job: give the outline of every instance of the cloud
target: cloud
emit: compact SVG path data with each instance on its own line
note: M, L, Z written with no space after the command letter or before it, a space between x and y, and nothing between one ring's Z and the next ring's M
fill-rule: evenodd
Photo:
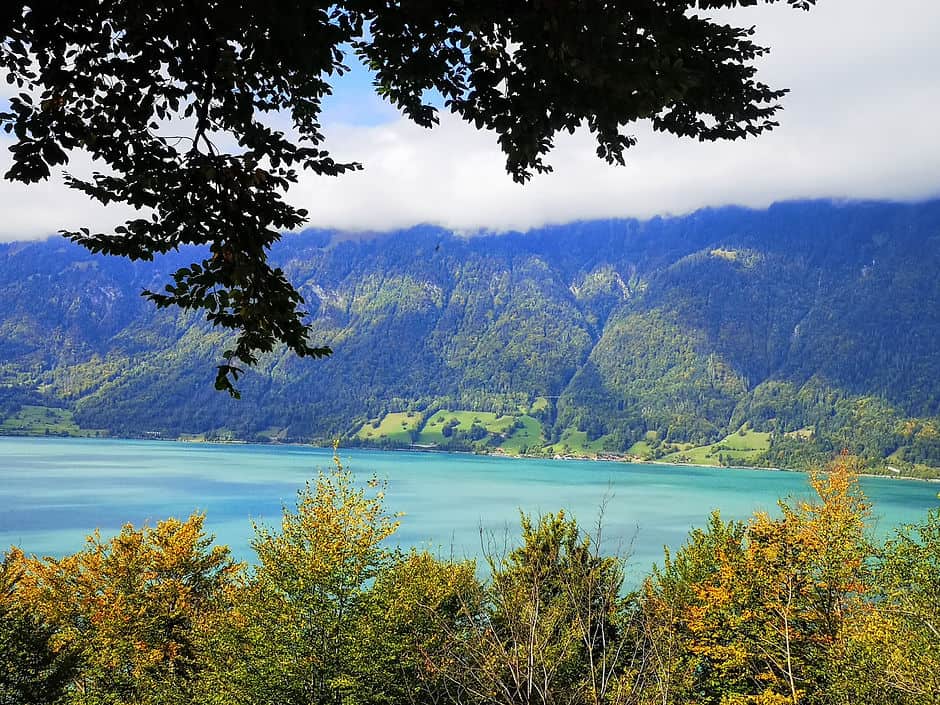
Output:
M0 241L6 241L44 238L63 230L76 230L81 227L88 227L95 231L109 231L129 217L135 212L128 207L114 206L105 207L70 189L65 186L60 172L55 172L49 180L30 185L0 180ZM82 154L74 155L68 168L74 175L87 174L92 171L91 160ZM0 140L0 173L6 172L10 161L3 148L8 144L8 140Z
M627 167L609 167L595 158L589 134L560 137L550 160L556 171L520 187L507 176L493 136L475 130L445 115L439 128L430 132L401 121L368 129L333 128L329 145L337 156L362 160L366 171L337 179L305 178L293 198L311 209L314 225L355 230L380 230L426 222L464 231L518 229L581 219L687 213L700 207L733 204L762 207L779 200L822 197L915 200L940 195L940 135L936 128L940 89L935 67L940 66L940 4L929 0L899 0L888 6L876 0L823 0L808 14L777 6L738 11L736 20L759 25L759 39L774 49L761 65L761 78L772 85L790 87L778 129L759 138L730 143L701 143L653 133L647 124L634 126L640 143L628 153Z
M400 118L381 123L343 118L356 110L348 100L325 127L329 148L337 159L362 161L366 171L332 179L304 175L289 199L310 210L312 226L358 231L383 230L430 222L461 231L520 229L581 219L681 214L706 206L735 204L758 207L793 198L863 198L914 200L940 195L940 134L935 125L940 105L940 83L935 74L940 62L940 4L932 0L821 0L817 8L807 14L779 6L748 8L731 16L738 23L759 25L759 39L774 49L761 63L761 79L773 85L791 87L777 130L760 138L731 143L701 143L653 133L646 124L630 128L640 141L628 154L627 167L610 167L596 159L589 134L560 137L550 160L556 171L519 187L505 174L504 161L491 134L482 133L445 114L439 127L428 132ZM39 237L61 227L83 225L107 226L118 220L55 184L27 189L2 183L0 239Z

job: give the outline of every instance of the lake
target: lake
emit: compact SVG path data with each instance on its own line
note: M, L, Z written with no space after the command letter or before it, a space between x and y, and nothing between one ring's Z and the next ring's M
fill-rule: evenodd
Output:
M745 518L756 510L774 510L778 496L810 496L805 474L796 473L581 461L518 459L454 454L341 450L342 459L362 482L373 474L387 481L386 507L405 514L396 537L399 545L429 547L440 554L476 557L481 552L481 536L516 537L520 509L535 514L565 509L588 528L594 524L604 503L605 549L630 548L633 568L643 572L662 557L663 546L681 546L690 528L703 525L710 511L720 507L725 518ZM298 446L193 444L153 441L0 437L0 549L16 544L28 553L57 556L81 550L85 536L98 527L107 537L126 523L152 522L171 516L186 517L194 510L207 512L206 526L241 559L250 560L251 520L277 524L283 503L292 503L297 489L331 464L332 450ZM938 484L864 477L861 484L874 504L875 531L883 535L897 525L920 520L928 509L940 505Z

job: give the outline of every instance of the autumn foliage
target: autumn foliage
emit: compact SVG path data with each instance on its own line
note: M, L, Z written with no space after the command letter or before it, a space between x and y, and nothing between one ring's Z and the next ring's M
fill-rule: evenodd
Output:
M812 705L868 703L925 705L938 702L940 670L940 510L878 546L868 536L869 505L859 488L855 460L842 455L825 470L810 476L811 496L780 501L777 513L758 513L746 521L725 521L717 511L631 593L625 591L624 557L601 551L600 529L589 535L564 513L522 518L522 540L503 551L489 551L484 566L391 546L399 518L385 509L379 480L358 484L340 463L301 490L278 526L256 526L254 565L239 565L204 532L202 514L138 529L129 525L109 541L93 534L82 551L60 559L30 557L14 547L0 565L0 703L148 704L499 705Z

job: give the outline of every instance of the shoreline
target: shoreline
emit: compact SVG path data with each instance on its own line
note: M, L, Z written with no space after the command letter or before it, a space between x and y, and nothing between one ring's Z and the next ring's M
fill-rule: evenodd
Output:
M588 456L565 456L515 455L503 452L481 453L473 451L434 449L420 449L405 447L386 449L367 446L352 446L359 450L379 451L433 453L490 456L515 460L587 461L594 462L605 462L673 467L698 468L720 470L755 470L760 471L808 474L811 470L806 469L765 466L725 465L707 465L657 460L648 460L627 456L592 457ZM901 480L934 483L940 483L940 477L932 478L924 478L895 474L880 474L868 472L859 472L858 476L867 478Z
M513 460L532 460L602 462L684 468L697 468L719 470L745 470L809 474L810 470L804 469L763 466L717 465L705 465L655 460L647 460L626 456L609 455L605 457L567 456L515 455L503 452L489 452L483 453L474 451L403 447L383 448L361 445L339 447L347 450L351 449L375 452L406 452L495 457ZM307 447L328 450L332 445L308 442L284 441L256 442L239 439L221 440L191 439L138 436L89 436L20 434L0 433L0 438L17 438L69 440L98 440L164 442L199 445L227 445L263 447L272 446ZM918 477L907 475L860 472L858 477L922 482L940 485L940 478Z

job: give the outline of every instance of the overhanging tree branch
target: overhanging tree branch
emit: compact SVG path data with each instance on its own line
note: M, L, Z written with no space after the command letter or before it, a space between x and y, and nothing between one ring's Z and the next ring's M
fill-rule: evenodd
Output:
M701 11L754 5L757 0L712 0L583 2L574 0L433 2L250 0L235 5L217 0L136 3L129 0L18 1L6 2L0 10L0 69L21 91L0 116L2 128L14 136L8 179L30 184L48 178L53 168L68 164L71 153L81 150L108 168L86 179L68 175L67 184L103 204L120 203L143 212L109 234L70 229L62 234L94 252L146 260L188 244L208 250L204 260L177 271L163 292L143 292L159 306L202 310L209 322L237 336L218 367L216 387L238 396L234 384L241 369L282 344L303 358L328 356L330 348L309 343L304 300L280 270L269 266L267 253L283 232L301 228L308 214L283 200L301 170L334 177L362 167L357 162L336 162L325 148L319 117L333 76L345 72L348 47L374 72L377 91L418 125L434 126L439 115L428 94L442 95L446 108L471 124L494 133L511 176L520 183L552 168L545 160L558 134L586 127L595 136L597 156L612 164L624 164L626 150L637 141L627 130L636 121L649 119L656 130L701 140L736 140L774 129L784 91L758 82L754 62L768 50L753 42L754 28L729 26L702 16ZM195 133L186 152L154 132L167 121L195 119ZM269 113L289 113L298 137L292 138L264 123ZM208 141L210 131L238 147L225 152ZM809 9L814 0L785 0L792 8Z

